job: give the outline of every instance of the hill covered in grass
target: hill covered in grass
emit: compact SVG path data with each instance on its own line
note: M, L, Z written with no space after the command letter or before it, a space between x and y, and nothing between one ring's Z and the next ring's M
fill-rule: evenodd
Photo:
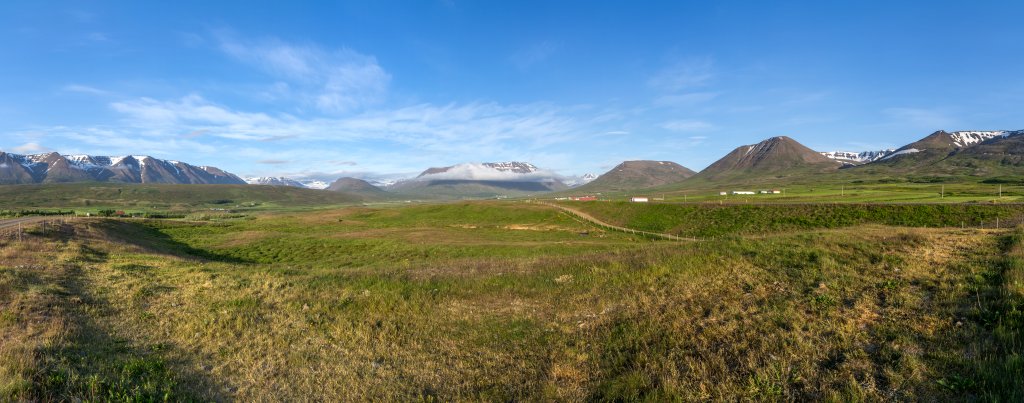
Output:
M603 221L616 225L646 231L693 237L707 237L731 235L754 235L777 232L846 227L869 224L912 227L995 227L997 218L1003 229L1024 223L1024 209L1019 205L946 204L766 204L750 205L680 204L643 204L623 202L578 202L565 205L589 214Z
M0 206L6 209L19 208L53 207L94 209L98 208L180 210L203 208L229 208L238 206L259 207L302 207L358 203L364 200L359 196L343 193L281 186L241 185L185 185L151 184L75 183L60 184L8 185L0 187Z
M548 206L506 203L456 203L395 208L349 208L327 211L265 215L218 222L88 220L28 231L23 240L0 239L0 330L5 338L0 353L0 400L300 400L498 400L502 401L831 400L1020 400L1024 395L1024 370L1020 365L1022 236L1019 231L865 225L827 229L813 218L792 223L804 232L735 236L708 242L656 242L592 228ZM718 227L734 217L711 214L702 227Z

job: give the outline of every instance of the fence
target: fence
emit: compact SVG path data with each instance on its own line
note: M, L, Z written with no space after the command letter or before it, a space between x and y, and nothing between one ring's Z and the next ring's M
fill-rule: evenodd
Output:
M1002 229L1007 229L1024 226L1024 208L1021 208L1020 213L1005 218L995 217L980 219L963 220L956 217L942 217L928 223L910 221L886 220L858 222L845 225L822 225L807 229L816 229L839 228L860 225L871 224L911 228L923 228ZM750 236L756 236L766 231L738 228L730 232L707 235L696 234L676 235L639 230L615 225L604 222L585 213L569 207L553 203L535 200L531 202L556 208L573 217L606 230L626 233L653 238L681 241L706 241L727 238ZM786 232L790 230L780 229L779 232Z
M58 229L69 222L77 218L73 215L65 216L24 217L10 220L0 220L0 239L23 241L27 231L38 227L41 232L46 233L52 230Z

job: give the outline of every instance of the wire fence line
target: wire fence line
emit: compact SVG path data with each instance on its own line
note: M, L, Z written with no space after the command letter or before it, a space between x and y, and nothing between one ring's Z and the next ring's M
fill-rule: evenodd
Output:
M27 217L5 220L0 220L0 239L5 239L21 241L24 239L27 231L37 228L45 233L59 228L68 223L77 219L74 215L64 215L60 216L39 216Z
M966 220L941 220L937 223L927 223L907 221L899 222L894 221L853 223L845 225L824 226L816 229L839 228L853 225L872 224L911 228L937 228L986 229L1009 229L1024 226L1024 216L1007 218L998 217L993 218ZM743 236L745 231L741 229L728 234L690 235L677 235L640 230L619 226L605 222L581 211L565 206L537 200L532 202L556 208L567 214L603 229L655 238L682 241L705 241ZM751 229L749 231L764 232Z

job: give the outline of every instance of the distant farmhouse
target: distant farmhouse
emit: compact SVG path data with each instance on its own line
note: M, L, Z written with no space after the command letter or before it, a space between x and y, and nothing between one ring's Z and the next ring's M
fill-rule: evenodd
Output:
M770 190L761 190L756 192L754 191L735 191L727 192L723 191L719 192L719 196L736 195L745 195L768 194L783 194L782 190L776 189Z

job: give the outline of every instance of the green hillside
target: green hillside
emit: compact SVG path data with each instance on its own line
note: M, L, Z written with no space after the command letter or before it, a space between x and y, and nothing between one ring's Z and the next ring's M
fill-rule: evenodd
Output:
M1019 401L1024 395L1020 354L1024 235L1018 230L935 228L942 216L989 217L1009 211L964 207L894 207L888 211L843 207L754 209L738 206L695 212L669 206L610 205L607 217L657 230L691 225L725 235L706 242L653 241L591 226L548 206L524 203L474 202L387 208L363 207L256 215L217 222L82 219L62 225L28 229L23 238L0 238L0 335L0 401L260 401L265 400L438 401Z
M0 210L56 207L90 209L108 208L146 210L191 210L209 208L256 207L263 208L302 207L358 203L362 201L361 197L349 194L284 186L236 185L181 185L145 184L78 183L63 184L8 185L0 186Z

